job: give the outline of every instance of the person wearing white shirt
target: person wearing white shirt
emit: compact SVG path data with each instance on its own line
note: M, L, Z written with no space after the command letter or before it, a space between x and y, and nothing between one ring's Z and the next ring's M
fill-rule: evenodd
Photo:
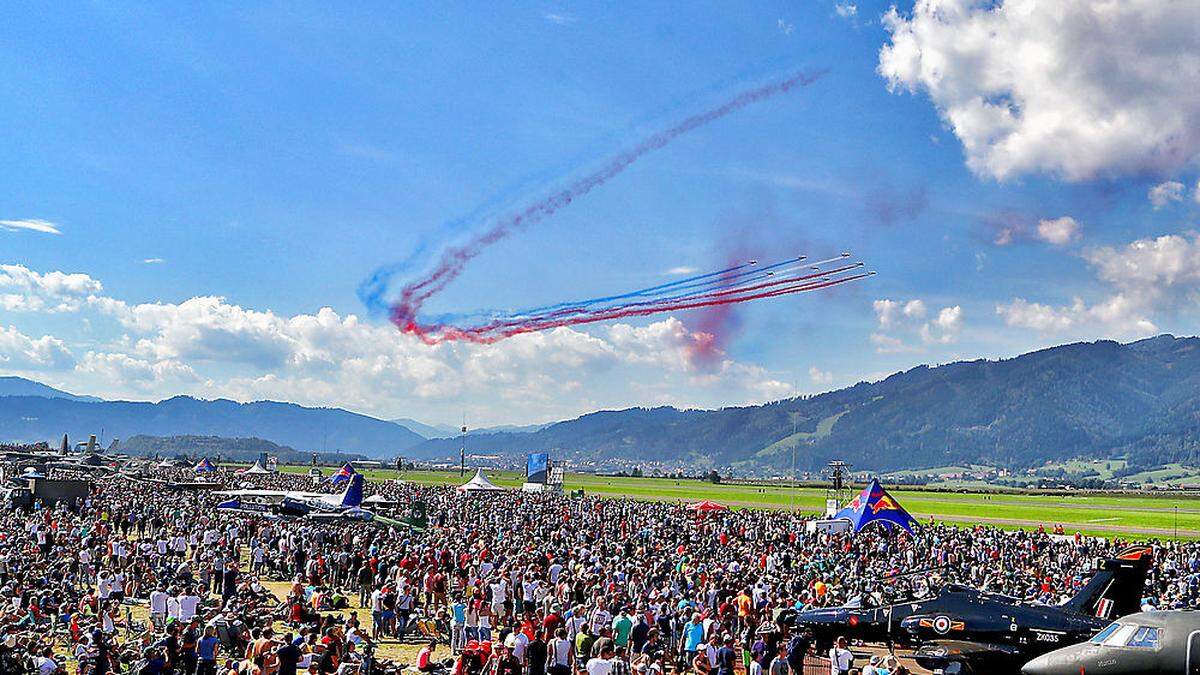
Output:
M200 598L196 595L192 593L188 593L179 598L179 620L185 624L197 615L200 602Z
M150 616L152 624L157 628L161 628L166 620L168 594L160 587L150 593L149 599L150 607Z
M848 648L848 644L845 637L838 637L836 645L831 648L829 653L830 659L831 675L848 675L853 665L854 656Z

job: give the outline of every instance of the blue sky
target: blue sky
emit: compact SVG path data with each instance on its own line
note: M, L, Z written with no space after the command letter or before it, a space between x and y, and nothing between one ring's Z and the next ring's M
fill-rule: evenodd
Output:
M1194 286L1200 279L1195 234L1199 106L1192 88L1200 59L1194 22L1141 1L1104 9L1087 2L1042 3L927 0L900 4L813 2L641 4L635 10L599 3L447 3L431 6L278 4L9 6L0 9L0 123L5 129L0 181L0 369L94 395L155 400L178 393L240 399L274 398L447 423L467 415L483 424L547 421L604 406L741 404L843 386L922 363L1004 356L1073 340L1195 333ZM757 104L678 139L549 220L493 247L427 307L434 312L535 305L661 283L673 268L715 269L740 254L768 259L852 251L879 274L852 287L744 306L719 365L698 368L683 353L697 322L687 314L519 338L488 347L418 345L366 312L354 290L374 268L408 258L423 241L432 252L561 185L657 130L752 86L806 70L826 71L817 84Z

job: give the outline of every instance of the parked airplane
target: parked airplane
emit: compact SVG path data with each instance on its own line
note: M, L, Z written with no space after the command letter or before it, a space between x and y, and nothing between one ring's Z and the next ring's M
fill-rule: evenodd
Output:
M332 494L290 491L246 489L216 492L215 495L231 498L218 504L219 510L253 513L276 518L295 518L371 520L374 516L371 512L362 509L364 477L357 473L351 479L345 491L340 494Z
M1065 645L1089 639L1116 617L1137 612L1153 553L1149 546L1131 546L1120 552L1116 558L1106 560L1083 588L1065 604L1056 606L1028 604L1012 598L963 588L950 589L906 618L900 623L921 646L912 656L920 666L936 672L993 674L1015 672L1030 659Z
M860 605L817 609L797 613L794 623L811 631L819 644L827 644L840 635L852 640L920 645L914 656L922 667L945 673L993 673L1016 672L1026 660L1060 646L1088 639L1114 617L1137 611L1152 551L1147 546L1125 548L1116 558L1105 561L1081 591L1064 605L1056 606L1026 604L1017 599L957 585L948 586L930 597L874 607Z
M1153 673L1159 675L1200 675L1200 611L1156 611L1131 614L1114 622L1084 643L1062 648L1035 658L1022 668L1023 675L1074 675L1096 673L1111 675L1136 675Z

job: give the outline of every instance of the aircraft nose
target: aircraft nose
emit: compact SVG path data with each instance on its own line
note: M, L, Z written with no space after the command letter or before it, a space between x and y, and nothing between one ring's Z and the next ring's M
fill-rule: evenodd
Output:
M1022 675L1055 675L1055 671L1047 655L1043 655L1032 660L1023 666L1021 670Z
M1083 675L1085 671L1079 657L1078 651L1073 646L1040 656L1026 663L1021 670L1022 675Z

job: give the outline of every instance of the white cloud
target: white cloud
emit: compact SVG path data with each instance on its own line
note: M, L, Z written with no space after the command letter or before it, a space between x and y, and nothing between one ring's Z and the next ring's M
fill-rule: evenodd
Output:
M666 275L686 275L693 274L698 271L697 268L690 266L675 266L666 271Z
M1200 238L1194 235L1167 235L1137 240L1122 247L1097 247L1086 250L1081 254L1101 282L1110 287L1110 292L1092 306L1076 296L1069 305L1053 306L1018 298L995 309L1009 326L1025 328L1045 334L1073 332L1093 336L1097 333L1112 337L1128 338L1152 334L1158 330L1152 316L1161 311L1191 306L1200 288Z
M892 326L895 321L901 306L900 303L890 299L878 299L873 302L873 309L876 314L880 327L885 328Z
M963 311L959 305L942 307L932 321L924 321L929 309L922 299L913 299L906 302L888 299L873 301L873 308L876 314L880 331L870 335L878 353L895 353L920 351L919 347L907 344L902 336L919 337L920 341L928 345L949 344L956 341L962 326Z
M899 339L882 333L872 333L869 340L875 345L877 353L883 354L898 353L905 353L918 351L915 347L909 346Z
M1198 204L1200 204L1200 180L1198 180L1193 192L1193 200Z
M1084 257L1097 271L1100 278L1119 287L1138 289L1143 292L1151 292L1173 286L1194 284L1200 280L1200 238L1196 235L1164 235L1157 237L1137 240L1122 248L1104 247L1093 248L1084 253Z
M22 265L0 264L0 309L16 312L45 311L55 312L76 311L87 302L89 297L102 291L102 283L85 274L67 274L56 271L43 274L30 270Z
M49 335L38 338L32 338L22 333L12 326L0 327L0 368L7 371L33 371L59 369L71 366L75 362L73 357L63 341Z
M548 12L542 15L544 19L552 23L559 25L568 25L576 22L578 18L573 15L568 13Z
M1177 202L1182 201L1184 186L1182 183L1175 181L1167 181L1151 187L1148 193L1148 198L1155 210L1161 209L1171 202Z
M161 398L181 393L240 400L279 399L310 405L334 405L381 415L446 419L448 405L482 423L541 421L569 417L598 409L653 404L701 407L756 403L796 394L794 386L760 367L720 355L713 366L699 371L688 357L697 337L674 317L639 326L620 323L595 327L589 332L566 328L519 336L489 346L454 342L430 347L398 333L392 326L372 324L327 308L291 316L242 307L219 297L194 297L178 303L130 303L103 294L100 282L85 274L39 273L20 266L5 266L0 289L12 289L16 305L48 313L64 305L82 315L67 328L87 331L79 342L83 356L76 365L67 349L71 335L33 339L7 333L1 348L7 369L57 368L62 385L110 396Z
M142 260L143 264L151 265L156 264L161 264L165 263L165 259L156 257L154 258L147 258Z
M969 168L979 175L1003 180L1027 173L1046 172L1075 182L1101 175L1171 172L1195 160L1200 150L1200 100L1194 84L1200 76L1200 3L1153 0L1100 1L1096 0L917 0L911 13L902 14L893 7L883 19L892 39L880 51L878 70L891 89L926 93L947 125L963 144Z
M812 383L819 387L826 387L832 384L833 378L832 374L829 372L821 370L815 366L811 366L809 369L809 376Z
M785 35L790 35L794 30L794 24L786 23L782 18L777 20L777 28Z
M1068 216L1048 220L1041 220L1037 227L1037 235L1040 239L1056 246L1064 246L1079 238L1080 224L1074 219Z
M99 352L89 351L75 367L76 373L103 381L123 383L134 390L142 392L152 392L165 385L174 386L194 385L199 383L199 378L191 367L179 362L170 360L151 360L139 358L120 352Z
M848 2L837 2L835 5L835 11L839 17L848 19L856 16L858 10L855 4Z
M924 302L919 299L914 299L904 304L903 312L904 316L910 319L915 319L919 320L925 316L927 311Z
M1117 294L1107 298L1104 302L1088 307L1081 298L1074 298L1071 304L1057 307L1016 298L1008 304L997 305L996 312L1009 326L1029 329L1045 335L1062 333L1073 330L1101 331L1106 335L1114 337L1136 337L1155 333L1157 329L1153 322L1143 315L1139 303L1122 294Z
M23 230L49 234L61 235L58 225L49 221L38 219L23 219L21 220L0 220L0 229L12 232L15 232Z

